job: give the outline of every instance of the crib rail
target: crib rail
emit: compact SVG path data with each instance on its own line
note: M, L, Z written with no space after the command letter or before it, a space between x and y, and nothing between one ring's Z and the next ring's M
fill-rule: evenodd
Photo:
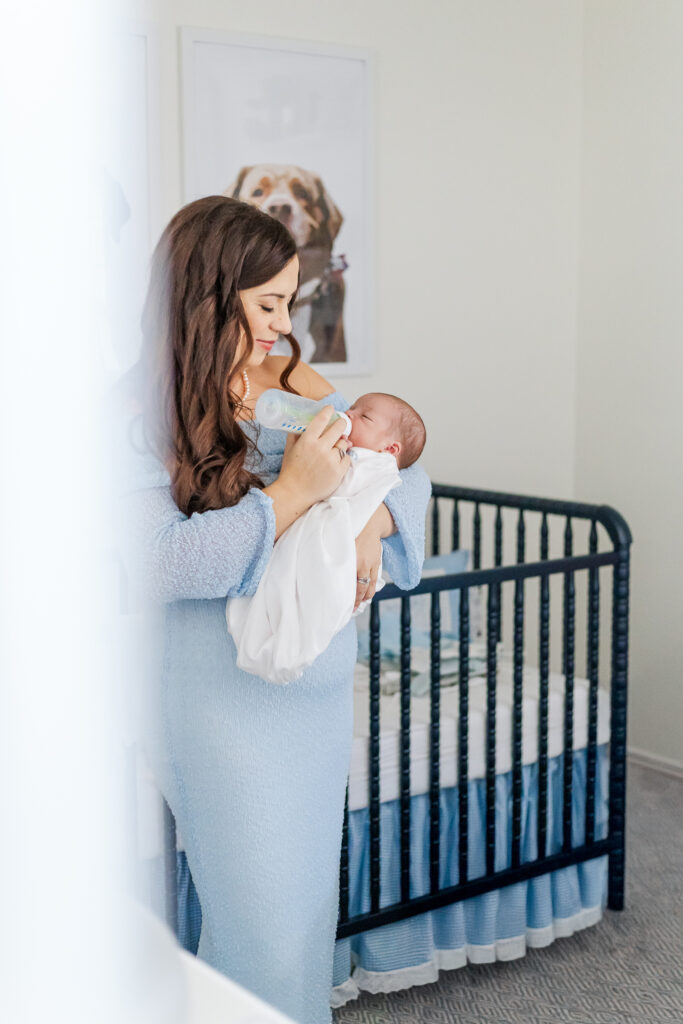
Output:
M369 912L349 916L348 801L345 814L341 860L339 939L603 855L609 854L608 904L613 910L624 907L626 720L630 530L620 514L609 507L435 484L430 515L432 554L440 554L443 537L443 505L451 503L449 543L453 551L459 548L468 511L473 568L465 572L423 579L409 595L390 584L374 597L370 614L369 753ZM564 678L564 751L573 751L576 654L576 573L587 571L586 612L586 675L589 682L585 826L582 842L572 842L573 755L563 757L562 842L560 851L548 852L548 742L550 655L550 583L555 576L562 579L562 674ZM400 902L381 906L380 753L381 602L399 598L401 602L400 660ZM411 673L411 600L420 595L431 594L430 637L430 670L429 893L410 896L411 828L410 756ZM443 840L440 824L441 593L459 590L458 847L458 885L439 887ZM486 646L485 874L470 879L468 860L469 814L468 777L469 655L472 597L478 590L486 595ZM525 581L539 580L538 621L538 820L536 857L523 862L521 850L522 729L525 605ZM513 582L512 838L507 867L496 871L496 713L498 648L503 632L502 586ZM600 627L600 569L612 568L609 821L607 838L597 838L595 823ZM516 510L514 561L504 564L505 513ZM538 560L526 562L530 513L540 516L537 542ZM492 519L491 566L482 567L485 518ZM576 553L575 520L585 521L589 529L585 552ZM562 553L550 558L551 534L558 517L562 524ZM598 526L608 538L609 550L599 551Z

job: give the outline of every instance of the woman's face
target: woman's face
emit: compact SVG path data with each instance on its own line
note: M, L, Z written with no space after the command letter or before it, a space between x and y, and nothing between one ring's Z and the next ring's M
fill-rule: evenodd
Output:
M288 305L297 288L299 271L299 259L295 255L278 274L268 281L256 287L242 290L239 293L254 341L254 348L248 360L248 366L257 366L262 363L280 334L290 334L291 328ZM247 340L242 337L238 358L242 353Z

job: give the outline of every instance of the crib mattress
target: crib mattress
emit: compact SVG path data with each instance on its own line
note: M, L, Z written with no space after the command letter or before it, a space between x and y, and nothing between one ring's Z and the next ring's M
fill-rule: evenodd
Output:
M349 779L349 811L359 810L369 804L369 674L367 666L358 663L355 669L354 704L354 733ZM380 697L380 801L387 802L400 798L400 693ZM157 856L163 848L163 828L162 807L154 781L142 757L138 763L139 842L143 859ZM410 788L412 796L429 792L430 698L426 695L412 698L410 739L411 757ZM512 770L513 667L511 659L501 658L498 663L496 718L496 774L504 774ZM440 787L456 786L458 779L458 752L459 686L441 687L440 758ZM486 772L486 681L480 677L469 680L469 726L468 779L484 779ZM525 667L523 677L522 734L522 764L534 764L538 757L538 669ZM549 680L548 721L548 756L553 759L564 750L564 676L551 672ZM586 747L588 732L588 680L574 678L574 723L573 746L575 751ZM598 688L598 744L608 743L610 716L609 692ZM178 835L178 848L183 850L183 840Z
M357 810L369 804L369 674L367 666L356 664L354 699L354 734L349 781L349 811ZM383 803L400 797L400 693L380 696L380 799ZM430 769L430 697L413 696L411 704L410 753L411 764L410 789L412 796L428 792ZM458 781L458 748L459 688L458 684L440 688L440 784L442 788L456 785ZM496 774L503 774L512 770L513 663L510 658L499 659L497 670L496 735ZM484 778L486 773L486 680L480 677L469 682L469 714L468 779ZM523 673L522 734L522 763L531 764L538 760L539 671L532 667L525 667ZM564 751L564 710L565 676L552 672L549 677L548 722L548 757L556 757ZM589 682L577 676L574 680L573 749L580 750L587 746ZM610 707L609 692L599 687L597 743L602 744L609 741Z

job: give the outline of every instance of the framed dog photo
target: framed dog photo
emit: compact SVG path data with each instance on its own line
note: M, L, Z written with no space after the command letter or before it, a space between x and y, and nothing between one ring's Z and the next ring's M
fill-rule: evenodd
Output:
M284 222L299 246L301 271L299 296L292 312L293 332L300 344L304 361L320 365L323 374L371 374L375 363L373 204L373 147L374 67L370 51L297 41L185 28L181 29L183 108L184 199L188 202L205 195L223 194L249 202ZM290 346L281 338L273 351L288 352Z

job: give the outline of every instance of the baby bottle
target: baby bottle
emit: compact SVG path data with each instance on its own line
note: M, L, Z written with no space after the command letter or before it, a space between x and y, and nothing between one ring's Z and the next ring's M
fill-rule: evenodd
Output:
M317 413L328 403L326 399L316 401L278 389L265 390L256 402L255 411L256 418L262 426L296 433L303 432ZM350 418L342 412L335 412L330 421L333 422L340 418L346 420L345 437L349 434L352 426Z

